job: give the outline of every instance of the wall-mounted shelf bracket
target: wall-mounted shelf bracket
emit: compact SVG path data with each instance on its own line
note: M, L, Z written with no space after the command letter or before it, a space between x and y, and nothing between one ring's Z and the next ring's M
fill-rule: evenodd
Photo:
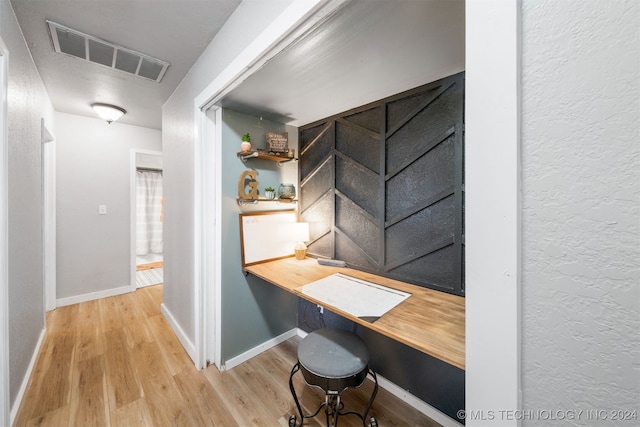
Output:
M259 154L256 150L255 152L248 152L248 154L238 153L238 156L244 164L249 159L258 157Z
M281 167L286 163L292 162L293 161L297 161L297 159L295 158L290 158L290 159L277 162L277 166L280 167Z

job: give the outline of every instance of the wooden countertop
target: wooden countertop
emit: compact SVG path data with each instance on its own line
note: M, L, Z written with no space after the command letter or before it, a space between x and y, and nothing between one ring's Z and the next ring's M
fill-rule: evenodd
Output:
M296 260L294 257L277 260L248 266L244 270L302 298L308 300L359 324L464 370L465 366L465 298L352 269L319 265L315 259ZM365 321L302 293L300 287L338 272L385 286L413 294L373 323Z

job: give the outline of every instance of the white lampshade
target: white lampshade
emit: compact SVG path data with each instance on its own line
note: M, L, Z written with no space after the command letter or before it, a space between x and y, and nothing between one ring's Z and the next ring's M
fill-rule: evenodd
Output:
M298 223L294 223L291 232L292 240L296 242L304 242L309 241L310 237L309 236L309 223L299 222Z
M118 119L126 113L124 109L113 105L100 103L95 103L91 105L91 106L101 118L109 123L109 124Z

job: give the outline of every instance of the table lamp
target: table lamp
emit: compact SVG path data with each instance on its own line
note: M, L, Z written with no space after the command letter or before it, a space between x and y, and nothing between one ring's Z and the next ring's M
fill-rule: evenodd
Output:
M294 248L296 259L301 260L305 259L306 255L307 248L304 242L308 241L310 240L309 233L309 224L303 222L293 223L292 236L292 240L297 243Z

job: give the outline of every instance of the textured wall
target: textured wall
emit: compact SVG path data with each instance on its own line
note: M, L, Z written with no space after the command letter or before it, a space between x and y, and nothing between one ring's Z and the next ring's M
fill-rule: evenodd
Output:
M43 275L41 161L41 118L53 132L53 108L29 53L8 0L0 2L0 35L9 52L8 101L8 209L9 317L10 401L13 406L44 324L43 317Z
M161 134L159 130L117 123L108 124L103 120L62 113L56 113L57 136L57 226L57 300L129 286L131 282L131 249L130 232L131 210L131 149L162 151ZM107 205L107 215L98 215L98 205Z
M595 0L557 1L525 0L522 12L522 114L523 242L522 263L523 331L522 335L523 409L640 410L640 291L639 287L640 237L639 231L640 183L639 84L640 80L639 31L640 2ZM583 416L581 424L598 424ZM523 424L536 426L541 421L533 420ZM637 423L619 421L611 424L630 425Z

